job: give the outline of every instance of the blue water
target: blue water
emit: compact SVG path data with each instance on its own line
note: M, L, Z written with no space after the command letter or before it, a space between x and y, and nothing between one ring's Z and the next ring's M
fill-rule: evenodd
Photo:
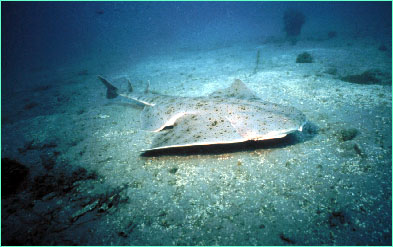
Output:
M12 192L2 192L2 245L391 245L392 125L392 2L1 2L2 41L2 95L2 184ZM228 87L235 78L240 79L259 97L266 101L295 107L306 115L308 122L302 132L266 144L250 142L238 144L178 149L142 155L140 151L149 148L154 134L141 131L139 114L144 107L122 99L105 99L105 87L97 80L97 75L102 75L122 90L130 79L136 91L142 92L149 80L151 91L178 96L207 96L217 90ZM305 51L312 56L312 63L298 63L296 58Z
M323 34L333 30L342 35L370 36L387 43L391 40L391 2L372 3L368 2L306 2L245 2L123 2L77 3L73 2L47 3L21 3L3 2L2 29L3 37L2 56L4 63L2 68L14 76L38 67L57 67L87 59L109 60L111 56L137 60L146 56L158 53L167 53L180 48L208 48L218 44L227 45L236 42L259 40L269 36L283 35L283 12L288 9L296 9L304 13L306 20L302 30L302 35L313 34Z

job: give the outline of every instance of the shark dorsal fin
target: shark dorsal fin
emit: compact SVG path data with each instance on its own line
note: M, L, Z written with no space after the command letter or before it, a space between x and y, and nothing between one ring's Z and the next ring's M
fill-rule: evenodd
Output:
M231 86L225 89L218 90L209 95L215 97L231 98L252 99L258 99L258 98L241 80L237 79L235 79Z
M129 79L127 79L128 88L128 92L130 93L133 92L133 88Z

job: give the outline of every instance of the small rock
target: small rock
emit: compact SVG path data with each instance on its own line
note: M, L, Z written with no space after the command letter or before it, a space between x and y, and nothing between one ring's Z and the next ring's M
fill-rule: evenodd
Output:
M2 187L3 185L2 192L2 198L6 198L11 195L17 193L21 188L23 183L26 181L29 174L29 169L25 166L17 161L6 158L2 158L1 161L1 167Z
M169 169L169 171L171 174L175 174L178 170L178 168L176 167L172 167L174 168Z
M312 58L311 54L307 53L308 52L304 52L300 54L299 54L296 59L296 63L311 63L313 62L313 58Z
M329 68L324 72L331 75L336 75L337 73L337 68L332 67L330 68Z
M358 130L354 128L349 128L351 129L345 129L340 131L339 136L340 139L345 142L346 141L352 140L353 139L357 136L359 132Z

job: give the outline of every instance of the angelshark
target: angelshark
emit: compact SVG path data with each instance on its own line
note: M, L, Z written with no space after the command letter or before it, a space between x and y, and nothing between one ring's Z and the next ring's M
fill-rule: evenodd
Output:
M190 97L170 96L153 93L146 89L144 93L135 93L129 81L128 84L128 91L122 92L101 76L97 76L107 89L106 96L110 99L120 96L137 101L145 105L140 117L141 129L149 131L158 132L152 143L151 147L145 151L178 147L201 145L222 144L244 142L250 140L264 140L284 137L292 132L301 131L306 121L305 115L294 107L263 101L256 97L253 92L249 90L243 82L237 79L233 82L229 88L217 91L206 97Z

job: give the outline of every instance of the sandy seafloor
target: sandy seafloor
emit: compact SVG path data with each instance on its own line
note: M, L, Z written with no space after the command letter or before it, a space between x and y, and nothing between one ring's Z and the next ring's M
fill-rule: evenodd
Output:
M330 40L301 40L295 45L285 42L247 43L197 50L184 49L172 54L151 56L130 65L126 60L93 61L48 71L44 69L31 72L31 80L41 80L41 87L16 89L7 95L3 91L2 119L2 158L16 160L28 168L29 172L15 193L2 198L2 244L55 245L349 245L391 245L392 131L391 43L386 51L378 50L379 43L369 39L342 40L338 37ZM240 79L263 100L296 107L306 115L308 122L303 131L275 141L177 149L144 154L140 151L148 148L155 134L140 130L139 114L144 107L123 99L105 99L105 88L96 78L97 73L109 78L116 86L125 87L125 78L129 78L136 90L142 90L150 79L150 89L163 94L185 96L206 96L218 89L227 88L235 78ZM363 84L350 83L339 79L343 76L360 73L370 69L378 71L381 83ZM297 55L306 51L314 57L314 63L295 63ZM257 49L262 54L255 74Z

